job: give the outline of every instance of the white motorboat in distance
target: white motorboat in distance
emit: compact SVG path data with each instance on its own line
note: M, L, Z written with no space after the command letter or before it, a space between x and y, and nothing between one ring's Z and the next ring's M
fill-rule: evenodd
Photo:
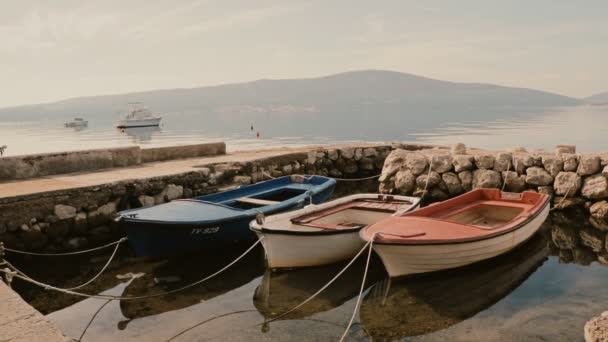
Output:
M328 264L351 258L363 247L364 243L359 236L359 231L368 225L372 224L396 214L402 214L418 208L421 199L415 197L369 194L356 194L318 205L311 205L299 210L252 221L250 227L259 237L263 237L262 244L265 250L267 260L269 268L293 268L314 266Z
M84 118L74 118L74 120L64 123L65 127L81 127L86 126L88 125L88 121L83 119Z
M121 120L117 121L115 126L118 128L145 127L155 126L159 126L162 118L163 117L154 115L146 108L139 108L135 107L130 110ZM139 104L138 102L133 104Z

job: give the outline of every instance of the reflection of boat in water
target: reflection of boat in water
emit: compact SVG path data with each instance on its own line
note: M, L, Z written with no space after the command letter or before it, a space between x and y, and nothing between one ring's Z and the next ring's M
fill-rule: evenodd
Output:
M65 123L64 125L65 127L80 128L82 129L88 125L88 121L87 121L82 118L74 118L74 120Z
M487 261L461 268L411 277L398 281L386 279L376 284L363 301L360 313L361 322L369 335L375 340L394 340L409 336L425 334L447 328L472 316L489 307L507 295L517 287L544 262L549 254L548 240L545 236L538 234L528 242L509 253Z
M151 126L147 127L136 127L124 128L120 129L120 131L131 137L134 143L138 143L150 141L153 135L161 131L160 126Z
M347 264L340 263L316 267L304 268L286 272L275 273L267 269L261 283L256 289L253 299L254 305L257 309L267 320L287 312L307 299L327 283ZM360 288L366 258L361 257L331 285L315 298L297 310L280 319L297 319L304 318L319 312L327 311L339 306L357 295ZM366 283L371 284L385 275L381 263L376 259L372 259Z
M187 290L182 291L178 294L154 297L143 300L124 300L119 303L122 314L130 320L119 323L119 328L124 329L127 323L134 319L150 316L181 309L206 301L240 287L262 275L264 269L262 251L260 247L246 256L223 273ZM231 248L230 252L219 255L197 255L186 258L176 258L170 259L152 271L139 278L133 280L125 290L122 296L138 296L170 291L195 282L216 271L243 253L243 248ZM150 287L155 278L160 280L174 278L172 282L159 283L156 290Z

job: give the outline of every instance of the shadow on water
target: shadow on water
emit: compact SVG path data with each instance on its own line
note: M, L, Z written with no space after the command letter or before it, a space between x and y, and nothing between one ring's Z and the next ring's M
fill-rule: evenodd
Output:
M489 307L510 293L522 283L539 267L548 259L550 242L545 229L523 245L502 256L466 267L391 281L386 279L376 283L363 300L360 314L362 326L374 340L391 340L404 337L424 334L443 329L462 321Z

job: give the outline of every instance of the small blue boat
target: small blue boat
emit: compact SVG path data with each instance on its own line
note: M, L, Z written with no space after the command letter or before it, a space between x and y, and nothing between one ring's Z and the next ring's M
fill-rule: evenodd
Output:
M249 223L259 214L270 215L300 208L310 203L319 204L327 200L333 192L337 181L328 177L292 175L241 187L224 192L187 199L176 200L152 207L133 209L120 212L117 220L127 233L129 241L139 256L168 256L188 253L219 246L223 243L251 240L256 236L249 230Z

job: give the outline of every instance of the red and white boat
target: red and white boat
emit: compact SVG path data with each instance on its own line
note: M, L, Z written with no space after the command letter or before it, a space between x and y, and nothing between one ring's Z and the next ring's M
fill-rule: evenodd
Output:
M505 253L529 239L541 226L549 214L550 204L548 195L533 192L513 193L502 192L497 189L478 189L465 194L398 217L391 217L363 229L359 234L364 241L373 240L373 248L381 258L389 275L395 277L459 267L473 263Z
M292 268L314 266L328 264L351 258L362 248L364 244L359 237L359 231L366 226L387 218L392 215L405 213L418 207L420 199L415 197L369 194L356 194L318 205L310 205L302 209L268 217L263 220L255 220L251 222L250 227L259 237L263 237L262 244L265 250L269 268Z

